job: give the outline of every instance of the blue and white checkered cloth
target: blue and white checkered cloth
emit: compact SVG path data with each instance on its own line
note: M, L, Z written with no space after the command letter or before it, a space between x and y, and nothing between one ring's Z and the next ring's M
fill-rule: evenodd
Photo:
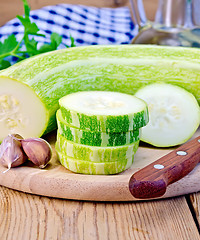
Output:
M75 39L75 46L102 44L128 44L137 32L137 28L133 24L130 11L128 7L112 8L98 8L89 6L66 4L57 4L59 5L47 6L37 10L31 11L31 21L35 22L39 28L41 34L45 34L45 37L35 36L35 40L42 44L50 42L50 36L52 32L56 32L62 36L62 41L63 45L61 44L60 48L64 47L64 44L69 45L71 44L70 35ZM18 41L23 37L23 31L24 29L19 20L16 18L11 20L0 28L0 41L2 41L11 34L15 34Z

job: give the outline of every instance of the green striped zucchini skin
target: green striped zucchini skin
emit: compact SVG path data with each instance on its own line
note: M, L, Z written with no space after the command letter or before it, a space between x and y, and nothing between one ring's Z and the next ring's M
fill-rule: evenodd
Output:
M90 116L85 114L81 114L73 111L68 110L61 106L62 107L60 107L63 119L72 126L77 127L83 130L95 131L106 132L106 133L113 132L126 132L138 129L145 126L149 122L148 113L147 107L146 109L131 116L126 115L118 116L119 117L113 116L106 116L106 118L103 117L105 116Z
M59 100L60 109L63 117L66 122L75 127L85 130L105 132L126 132L134 130L146 126L149 120L147 104L142 100L132 95L117 92L103 91L80 91L82 92L73 93L65 96Z
M135 130L135 131L111 133L95 132L90 131L86 130L82 130L74 127L65 122L62 118L60 110L58 110L56 116L57 114L57 118L58 130L62 136L64 136L67 140L80 144L92 146L107 147L116 146L120 146L133 143L139 140L140 140L140 129Z
M66 168L73 172L77 173L95 175L105 175L116 174L122 172L127 169L130 168L133 163L134 159L134 155L131 159L124 161L118 161L110 162L98 163L80 160L79 160L72 158L69 157L59 152L57 152L60 163Z
M67 94L79 91L91 91L95 90L106 91L116 91L131 94L135 94L137 90L148 84L160 81L173 84L182 87L193 94L200 104L200 86L199 82L200 76L200 50L196 48L168 47L164 46L144 45L110 45L106 46L92 46L78 47L58 50L42 54L29 58L14 65L0 72L0 77L7 77L30 87L39 98L45 107L47 116L47 121L41 135L51 131L56 128L56 112L59 107L58 100Z
M136 152L138 148L139 144L139 140L129 145L114 147L101 147L91 146L79 144L69 141L58 132L57 133L56 150L64 155L71 157L71 158L94 162L106 162L121 161L125 161L130 159Z

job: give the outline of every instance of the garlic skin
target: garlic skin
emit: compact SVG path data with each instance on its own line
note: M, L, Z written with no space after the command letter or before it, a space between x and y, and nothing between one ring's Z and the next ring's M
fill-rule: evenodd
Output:
M22 147L24 151L28 157L30 161L40 168L44 168L50 160L52 155L52 151L51 147L49 143L43 139L39 138L30 138L26 139L22 139L21 141Z
M20 140L23 139L20 135L16 134L10 134L3 140L0 146L0 164L4 165L3 166L8 168L4 173L8 171L12 167L16 167L24 163L27 159L27 157L24 152L22 148Z

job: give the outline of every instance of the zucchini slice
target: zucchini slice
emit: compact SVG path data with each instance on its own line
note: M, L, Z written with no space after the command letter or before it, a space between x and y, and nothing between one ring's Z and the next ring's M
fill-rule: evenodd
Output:
M197 101L193 95L187 91L180 87L174 85L162 83L157 83L148 85L140 89L136 94L136 96L144 100L148 105L149 114L150 120L148 124L142 129L141 140L150 144L160 147L166 147L178 145L183 143L187 141L192 136L199 126L200 122L200 108Z
M101 147L91 146L80 144L75 143L68 140L64 137L58 132L57 134L56 149L59 152L72 158L76 159L80 159L85 161L98 162L106 162L121 161L125 161L130 159L136 152L138 148L139 144L139 140L129 145L113 147Z
M126 132L134 130L140 128L144 126L148 123L148 112L146 103L132 95L117 92L103 91L81 91L83 92L78 92L67 95L59 100L59 103L63 118L67 122L71 125L84 130L96 131L107 132Z
M134 130L135 131L123 132L112 132L108 133L100 132L95 132L86 130L82 130L78 128L72 126L67 123L62 117L61 111L59 110L58 109L56 116L57 114L57 118L58 130L62 136L63 136L68 140L77 143L92 146L106 147L109 146L119 146L133 143L139 140L140 138L140 129Z
M121 172L129 168L132 164L134 160L134 156L128 160L122 161L106 162L102 163L98 163L80 160L75 159L67 156L59 152L56 153L58 153L58 157L60 161L63 166L71 171L76 173L87 174L99 175L116 174Z

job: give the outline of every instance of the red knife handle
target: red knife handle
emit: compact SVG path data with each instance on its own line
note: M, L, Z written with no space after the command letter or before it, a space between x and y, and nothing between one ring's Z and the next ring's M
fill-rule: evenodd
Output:
M177 181L187 175L191 171L193 170L196 165L200 162L200 135L198 137L184 144L175 150L164 156L147 166L143 168L131 176L129 183L129 189L132 195L136 198L144 199L161 197L166 192L167 186Z

